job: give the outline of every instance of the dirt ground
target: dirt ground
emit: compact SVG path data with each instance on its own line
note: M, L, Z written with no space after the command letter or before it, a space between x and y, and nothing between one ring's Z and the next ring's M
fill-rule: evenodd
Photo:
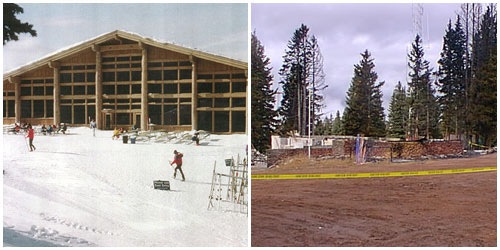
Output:
M497 246L497 171L485 172L419 176L347 179L295 180L251 180L251 247L292 246L302 247L309 246L444 246ZM485 167L497 166L497 153L477 157L441 160L432 160L403 163L370 163L362 165L354 165L351 160L346 161L334 160L312 161L305 159L295 159L279 167L270 169L252 169L252 174L321 173L356 173Z

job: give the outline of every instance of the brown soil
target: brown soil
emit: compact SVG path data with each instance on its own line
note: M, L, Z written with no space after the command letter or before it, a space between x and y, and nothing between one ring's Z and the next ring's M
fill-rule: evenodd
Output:
M251 180L251 243L252 247L269 246L461 246L486 246L495 247L497 240L497 171L486 172L403 177L344 179L299 180ZM348 161L331 160L313 161L306 159L295 159L277 168L261 170L252 170L252 174L380 172L483 167L497 165L496 153L479 157L442 160L433 160L405 163L371 163L358 166Z

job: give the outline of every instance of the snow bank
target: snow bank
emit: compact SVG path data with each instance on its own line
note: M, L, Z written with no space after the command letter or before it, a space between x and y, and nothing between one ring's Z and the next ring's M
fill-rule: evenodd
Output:
M37 151L29 152L27 142L22 135L3 134L3 203L4 246L108 246L121 247L180 246L248 246L248 215L237 212L211 211L207 209L215 161L217 172L228 171L224 163L225 158L245 155L246 135L211 135L202 146L179 144L167 144L140 142L136 144L123 144L121 140L111 140L112 131L96 131L96 137L92 136L91 130L87 128L71 128L69 135L36 136L34 142ZM185 182L173 179L173 170L168 161L173 159L173 150L184 153L183 168L186 178ZM153 180L170 180L171 191L154 190Z

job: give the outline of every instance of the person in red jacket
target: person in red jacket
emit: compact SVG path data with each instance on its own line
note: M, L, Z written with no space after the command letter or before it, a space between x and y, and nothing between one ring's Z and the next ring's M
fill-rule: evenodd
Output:
M29 138L29 143L30 151L36 150L36 148L33 144L34 135L34 131L31 125L32 124L28 125L28 132L26 138Z
M182 160L183 154L179 152L176 150L174 150L174 160L170 163L171 167L173 164L177 164L176 165L174 172L174 179L176 178L177 170L179 170L182 176L182 181L185 181L185 177L182 170Z

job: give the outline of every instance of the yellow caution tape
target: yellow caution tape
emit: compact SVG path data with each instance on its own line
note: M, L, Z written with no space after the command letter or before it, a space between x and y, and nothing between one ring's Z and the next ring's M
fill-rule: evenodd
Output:
M367 178L390 177L419 176L432 175L454 174L463 173L470 173L490 171L496 171L496 166L491 167L470 168L460 169L431 170L415 171L391 172L354 173L342 173L320 174L255 174L251 175L252 180L274 180L281 179L279 180L304 179L337 179L360 178Z

